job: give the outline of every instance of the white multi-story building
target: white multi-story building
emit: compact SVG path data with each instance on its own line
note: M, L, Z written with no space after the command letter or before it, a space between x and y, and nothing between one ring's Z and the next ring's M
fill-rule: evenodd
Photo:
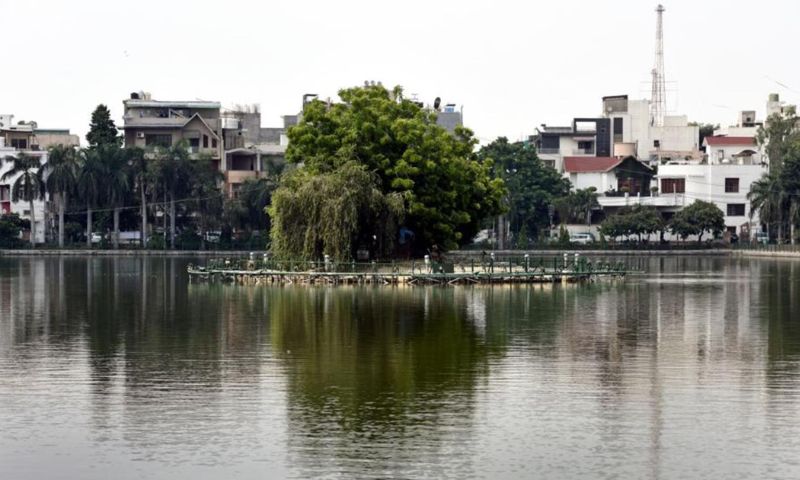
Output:
M0 138L0 158L3 160L0 164L0 214L18 214L22 219L31 220L31 212L29 202L24 201L12 202L12 191L14 183L16 182L20 175L16 175L6 179L1 179L5 174L13 168L13 159L19 152L17 148L6 147L4 138ZM46 202L43 200L38 200L33 202L36 232L35 243L45 243L45 224ZM26 154L39 157L42 164L46 159L46 152L38 151L36 152L25 152ZM29 237L24 237L27 242ZM30 235L26 231L24 235Z
M39 158L41 166L47 162L47 150L50 146L60 144L70 146L79 146L79 141L78 137L63 129L40 129L35 122L29 122L13 123L13 115L0 115L0 162L0 178L13 168L13 159L20 153ZM18 175L0 181L0 214L17 213L22 219L31 220L30 203L25 201L13 202L12 197L13 186L19 177ZM36 222L36 243L44 243L46 238L47 212L47 203L45 199L33 201L33 212ZM28 231L23 235L29 235Z
M758 213L751 211L751 205L747 198L751 184L760 178L766 171L766 166L759 163L723 163L710 159L706 162L674 161L660 167L658 177L660 189L659 198L682 197L682 206L687 206L697 200L707 201L716 204L725 214L725 224L727 231L745 237L759 229Z

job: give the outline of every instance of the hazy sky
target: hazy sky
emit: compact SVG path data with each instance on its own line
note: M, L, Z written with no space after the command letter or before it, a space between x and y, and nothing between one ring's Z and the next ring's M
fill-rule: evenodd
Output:
M14 113L17 120L37 120L40 127L68 127L84 138L92 109L99 103L107 104L120 125L123 99L133 91L150 91L155 99L221 101L224 107L240 103L260 103L264 127L281 125L280 115L298 112L304 92L335 97L338 88L363 84L365 79L380 80L386 87L398 84L428 103L440 95L445 102L464 105L465 122L484 143L501 134L516 140L542 123L567 124L573 116L600 115L600 96L625 93L635 98L648 98L655 37L655 3L638 0L518 2L504 1L302 1L135 1L0 0L0 34L5 50L0 70L0 113ZM734 122L738 109L756 109L762 117L768 92L776 92L791 103L800 102L800 64L794 56L800 1L676 0L665 2L665 54L670 108L695 120L726 124Z

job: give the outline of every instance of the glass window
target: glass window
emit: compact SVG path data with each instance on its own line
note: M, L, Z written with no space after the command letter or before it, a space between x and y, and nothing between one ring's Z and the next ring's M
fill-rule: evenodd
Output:
M212 138L212 148L216 149L218 145L217 140Z
M677 179L661 179L661 193L685 193L685 178L679 178Z
M725 178L725 193L739 193L739 178Z
M204 134L203 137L203 148L208 148L209 144L209 138L208 136Z
M727 204L727 216L745 216L745 204Z
M162 147L167 148L172 145L172 135L168 134L147 134L145 137L145 145L148 147Z

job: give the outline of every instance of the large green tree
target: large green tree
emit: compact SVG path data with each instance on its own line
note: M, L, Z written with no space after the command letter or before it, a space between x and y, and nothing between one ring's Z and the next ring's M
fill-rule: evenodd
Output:
M12 202L25 201L29 203L30 219L30 243L32 248L35 248L36 232L36 226L35 211L33 202L44 198L45 190L45 183L42 177L42 171L39 157L33 156L20 152L14 157L8 156L5 160L11 163L12 167L3 174L0 180L13 180L11 191L12 195Z
M118 130L107 106L103 104L99 104L93 112L91 118L90 129L86 136L87 141L90 147L95 147L103 145L121 145L121 140L118 134Z
M563 178L554 169L544 165L538 157L535 150L531 145L521 142L510 142L505 137L501 137L480 149L478 156L481 160L492 166L493 175L503 180L507 189L506 200L511 233L518 237L523 231L536 239L541 231L549 227L550 217L550 206L559 198L568 194L570 187L569 181Z
M384 194L395 193L402 197L407 215L405 225L414 232L417 251L437 244L440 248L454 248L474 237L484 219L500 213L505 190L502 180L491 177L491 162L480 162L474 152L476 142L470 130L458 127L452 135L436 124L436 113L422 108L415 102L403 98L402 89L398 87L390 91L379 85L343 89L339 93L342 102L333 104L316 100L305 105L302 121L288 132L287 161L304 164L304 169L311 175L332 172L344 165L354 162L377 176L379 187Z

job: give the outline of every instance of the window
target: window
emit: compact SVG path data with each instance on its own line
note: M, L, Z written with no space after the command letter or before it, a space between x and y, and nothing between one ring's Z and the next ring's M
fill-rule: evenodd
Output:
M623 142L623 118L618 117L613 119L613 139L615 143L619 143Z
M162 147L167 148L172 145L172 135L168 134L147 134L145 137L145 145L148 147Z
M212 139L212 148L216 149L218 145L217 140L218 139Z
M745 204L727 204L727 216L745 216Z
M208 136L204 134L203 137L203 148L208 148L209 142L209 138Z
M11 147L17 149L23 150L27 149L28 145L27 143L27 139L11 139Z
M739 193L739 178L725 178L725 193Z
M613 131L614 135L622 135L623 133L623 118L618 117L613 119Z
M196 150L199 146L199 138L190 138L189 141L189 145L192 150Z
M661 193L668 194L685 193L685 178L669 179L666 178L661 180Z
M589 150L593 149L593 145L594 146L592 141L578 141L578 149L587 150Z
M653 147L656 148L660 148L660 140L654 140L653 143Z

